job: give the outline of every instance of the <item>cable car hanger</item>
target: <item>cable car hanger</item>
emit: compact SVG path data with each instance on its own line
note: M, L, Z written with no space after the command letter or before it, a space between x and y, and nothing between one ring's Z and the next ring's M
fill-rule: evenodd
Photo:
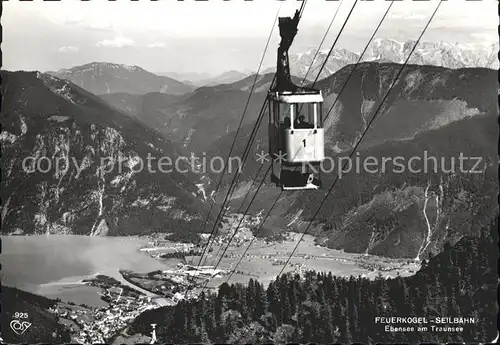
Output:
M278 159L273 159L271 181L284 190L294 190L317 189L321 186L319 169L309 168L319 165L324 159L324 130L322 124L322 111L323 99L321 91L312 88L295 85L291 78L288 51L298 31L297 27L300 17L300 11L296 10L294 17L279 17L279 25L281 39L277 56L276 83L268 93L269 117L269 150L270 156Z

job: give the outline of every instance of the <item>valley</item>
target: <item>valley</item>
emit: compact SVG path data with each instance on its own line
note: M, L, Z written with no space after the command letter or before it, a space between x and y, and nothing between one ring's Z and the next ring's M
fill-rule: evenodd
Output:
M224 226L211 249L199 272L189 275L185 269L190 263L196 267L200 256L181 256L177 258L161 258L162 253L190 253L193 249L192 245L161 240L161 233L139 238L84 237L80 236L11 236L2 238L7 251L3 253L5 266L10 270L1 272L4 285L22 288L28 287L13 270L15 261L24 265L18 268L37 267L32 273L24 272L24 282L32 281L32 291L60 301L48 310L59 319L59 323L70 329L72 341L80 343L93 342L105 342L120 335L121 339L129 338L126 328L140 313L169 305L174 305L186 296L190 299L196 299L201 291L206 278L210 279L204 293L212 291L225 281L232 270L236 269L230 279L231 283L247 283L252 277L267 285L279 272L288 254L298 242L300 234L288 233L279 240L264 238L254 238L249 228L258 218L246 217L241 230L233 240L218 268L222 272L211 272L210 268L216 265L216 257L227 244L231 233L243 215L231 214L225 219ZM287 271L302 275L310 270L328 272L340 277L354 275L370 278L413 275L419 268L419 263L410 260L390 259L368 255L352 254L315 245L312 235L305 237ZM47 272L34 264L38 260L51 260L48 254L55 243L59 247L64 243L65 250L57 254L57 261L51 261L49 268L52 272L69 271L63 280L47 281ZM105 305L81 305L66 292L77 289L83 285L98 289L93 292ZM78 270L68 271L68 258L72 262L92 262L92 272L78 278ZM235 265L253 238L253 244L239 265ZM34 284L34 272L44 279L44 283L39 285ZM73 256L77 247L81 257ZM48 290L47 286L53 286L53 290Z
M356 152L358 158L421 157L424 152L440 158L481 157L481 173L439 171L395 172L392 162L384 172L357 171L336 180L336 173L322 174L324 190L283 193L264 176L255 174L262 167L252 155L267 150L267 119L263 121L222 221L215 222L233 175L221 176L220 171L192 171L186 161L167 173L144 169L144 157L226 157L235 139L232 157L240 157L273 77L270 72L257 76L232 72L216 78L200 78L196 83L153 74L137 66L95 62L51 73L2 71L3 116L1 197L2 201L2 282L14 298L7 310L8 317L23 308L33 314L33 327L26 339L43 333L49 338L77 342L150 342L150 321L159 322L158 334L196 341L211 339L240 340L245 325L256 332L247 339L278 338L295 326L294 337L313 336L308 319L329 319L333 328L332 314L347 316L353 325L368 323L363 318L371 312L388 313L387 308L407 313L459 313L484 302L477 291L492 292L491 272L486 269L493 254L467 251L467 246L487 245L486 235L495 216L498 185L497 149L491 144L498 139L496 88L496 72L492 70L489 52L463 54L463 61L446 59L431 66L426 62L463 48L441 44L424 44L411 65L406 66L378 120ZM349 155L385 93L392 85L409 44L377 39L368 60L353 69L357 54L338 49L328 65L330 70L316 85L324 96L325 154L338 159ZM309 67L312 51L290 58L300 75ZM327 339L338 339L354 331L349 327L323 330ZM66 161L66 169L39 169L42 157L50 162ZM418 286L423 281L437 291L412 293L408 286ZM211 303L215 312L203 318L192 312ZM261 178L266 180L245 217L242 212L255 193ZM441 299L442 285L459 278L461 288L448 288ZM388 291L405 291L403 300L389 300ZM201 258L212 228L218 233ZM455 269L460 262L475 281ZM2 334L3 339L23 340L11 332ZM244 108L247 112L237 139L236 133ZM475 316L488 317L492 311L484 307ZM484 273L469 265L477 258ZM335 182L335 191L322 203L327 191ZM486 334L486 327L473 330L469 334ZM44 333L47 325L58 330L55 334ZM407 304L419 302L419 306L407 311ZM475 288L465 298L467 284ZM282 275L278 275L296 247ZM333 309L320 307L330 300ZM301 238L311 220L310 232ZM444 271L440 262L450 264ZM26 300L37 301L32 308ZM364 339L373 339L366 330ZM353 300L366 302L359 306Z

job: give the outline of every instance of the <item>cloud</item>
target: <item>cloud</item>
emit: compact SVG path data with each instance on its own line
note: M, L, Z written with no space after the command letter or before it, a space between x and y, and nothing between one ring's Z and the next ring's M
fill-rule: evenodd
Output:
M83 19L81 18L66 18L63 20L63 24L70 25L77 25L82 23Z
M108 21L93 18L87 21L81 14L70 14L67 18L57 19L53 19L56 24L60 24L76 26L83 28L84 30L95 31L114 31L114 25Z
M166 47L165 43L161 42L154 42L152 43L147 45L148 48L164 48Z
M109 23L91 23L84 26L85 31L86 30L97 31L113 31L114 29L113 25Z
M60 53L74 53L79 51L79 49L78 47L70 46L63 46L58 49L59 54Z
M110 40L103 40L96 43L97 48L98 47L106 47L121 48L135 45L135 43L132 39L121 36L120 36Z

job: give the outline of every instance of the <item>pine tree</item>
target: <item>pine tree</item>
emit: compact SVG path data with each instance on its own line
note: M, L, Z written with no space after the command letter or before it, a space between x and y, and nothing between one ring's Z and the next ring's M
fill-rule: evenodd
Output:
M280 301L279 297L279 293L276 287L276 282L271 282L268 287L267 292L267 299L269 308L269 312L272 314L273 318L273 327L277 327L277 326L281 325L282 320L281 315Z
M255 306L254 311L255 313L253 319L256 320L258 319L265 314L267 307L267 302L265 292L263 285L257 282L255 284L255 296L254 300Z
M249 317L248 320L253 321L257 319L255 317L256 313L256 289L255 285L258 283L252 279L250 279L246 290L246 303L248 310Z

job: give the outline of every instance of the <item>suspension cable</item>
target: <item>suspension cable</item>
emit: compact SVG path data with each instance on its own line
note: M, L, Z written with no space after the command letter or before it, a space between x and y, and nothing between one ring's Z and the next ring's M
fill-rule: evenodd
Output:
M349 157L351 158L354 153L359 146L364 137L378 115L379 115L383 105L395 84L401 75L408 62L436 14L443 0L439 0L438 4L417 40L402 66L394 79L376 111L359 140L354 147ZM309 223L295 247L277 276L281 275L298 247L303 238L324 204L339 179L338 175L330 188L327 194L321 203L313 217L309 222ZM235 272L237 268L248 251L256 236L254 236L244 252L224 283L228 283L230 279ZM266 216L260 224L260 226L257 232L261 229L265 221L276 204L280 196L277 197ZM381 22L383 21L393 3L391 2ZM376 34L374 33L369 41L371 41ZM342 89L342 91L349 80L349 77ZM266 173L266 177L270 170L270 166ZM363 54L366 50L366 47L358 62L358 64ZM377 26L377 31L381 24L381 23ZM333 106L327 114L328 116ZM352 70L350 75L352 75ZM253 199L255 199L255 194ZM200 294L203 292L203 289ZM343 168L345 168L344 164Z
M202 261L206 251L210 244L211 240L214 240L215 238L214 234L217 233L217 227L219 222L223 217L225 213L225 209L233 193L237 183L239 176L238 174L235 174L232 180L222 204L221 208L214 224L211 234L208 240L199 262L197 267L199 267ZM242 159L242 167L245 163L251 150L251 146L254 140L263 118L265 111L267 101L264 101L260 112L257 120L255 124L248 142L245 148ZM304 0L299 10L299 22L301 18L307 1L307 0ZM269 90L271 90L276 80L276 73L270 86ZM205 261L206 263L206 256Z
M341 6L342 6L343 0L341 0L339 5L336 10L334 15L328 26L326 31L316 51L311 63L308 67L306 72L301 82L302 87L315 61L319 51L323 44L332 26ZM263 165L262 164L252 181L249 189L245 194L245 196L239 208L238 209L237 214L241 213L241 211L251 191L253 186L256 179L259 175L262 169ZM216 258L218 256L222 247L221 246L215 255ZM265 173L264 178L266 177L268 172ZM238 232L239 225L236 229Z
M242 125L249 102L253 93L258 76L272 36L282 5L280 4L274 20L273 25L265 46L263 54L259 63L259 66L254 79L246 104L237 129L231 146L228 155L226 159L226 163L222 172L222 174L216 187L214 195L216 196L221 186L226 169L228 164L227 163L229 160L233 151L240 130ZM215 203L215 200L213 200L209 209L203 228L202 233L203 233L209 220L212 209ZM202 239L200 239L197 245L199 245Z
M328 54L326 60L329 56L333 50L348 21L358 1L359 0L356 0L353 5L348 15L345 20L343 25L336 38ZM235 236L241 224L241 220L240 223L235 231L232 236L231 239L226 246L224 253L226 252L231 242L231 241ZM270 170L272 165L270 165L264 177L263 182ZM318 74L319 77L319 75L326 64L327 63L323 63L320 70ZM222 256L220 260L219 258L218 264L215 266L215 270L221 262ZM257 191L252 199L252 201L256 198L258 191ZM205 284L200 293L201 294L208 283L206 284ZM282 190L281 192L276 200L279 199L279 198L283 192ZM317 77L313 84L314 85L317 81L318 77ZM247 211L249 210L251 203L253 202L251 202L247 209ZM275 201L273 205L273 208L276 203L276 201ZM244 217L247 214L245 213Z
M315 53L306 73L303 78L302 82L300 83L302 87L310 71L324 42L331 28L332 24L333 24L341 6L342 6L343 0L341 0L339 6L338 6L334 15L331 20L323 37L320 43L318 48Z
M363 132L360 138L354 147L349 157L349 160L357 149L368 131L376 118L380 114L380 110L381 110L392 89L401 75L404 69L408 63L412 55L433 19L439 8L443 0L439 0L437 5L434 11L425 26L420 35L402 66L399 70L395 78L392 82L387 92L381 102L375 113L372 117L366 128ZM289 256L278 275L279 276L281 275L291 259L313 222L319 213L320 210L326 201L339 179L339 175L338 174L327 194L322 201L319 206L312 219L310 220L308 225L302 234L297 244ZM342 169L345 169L347 162L343 165Z
M347 78L346 81L341 89L332 105L329 110L323 122L325 122L333 109L340 96L343 92L354 72L360 63L369 46L374 38L389 12L394 2L391 1L386 11L377 26L362 52L353 68ZM283 193L282 190L274 201L266 215L260 223L260 225L256 232L258 234L261 230L265 222L274 208ZM253 237L242 256L231 273L226 281L226 283L230 280L236 269L241 262L243 258L246 254L256 237ZM266 177L270 170L270 169L267 170Z
M224 213L228 197L231 193L232 188L235 184L238 174L235 174L225 198L223 204L215 222L211 233L198 263L196 271L198 271L201 263L212 238L217 231L217 227L220 216ZM260 112L259 117L255 124L252 134L256 134L261 121L263 117L266 101L264 101L263 105ZM249 141L245 150L244 157L242 165L244 165L248 156L253 139ZM299 15L299 20L301 19L307 0L304 0L300 8ZM273 31L279 14L279 9L270 36L271 37ZM271 81L270 89L272 88L276 79L276 75L275 73L272 83ZM255 86L258 74L257 73L252 90ZM264 56L260 62L259 71L263 61ZM270 40L270 37L266 45L266 51ZM237 137L237 134L236 134L233 147ZM222 181L222 176L219 185L219 187ZM249 97L252 95L250 93ZM230 156L229 154L228 160ZM187 296L187 289L186 294Z

